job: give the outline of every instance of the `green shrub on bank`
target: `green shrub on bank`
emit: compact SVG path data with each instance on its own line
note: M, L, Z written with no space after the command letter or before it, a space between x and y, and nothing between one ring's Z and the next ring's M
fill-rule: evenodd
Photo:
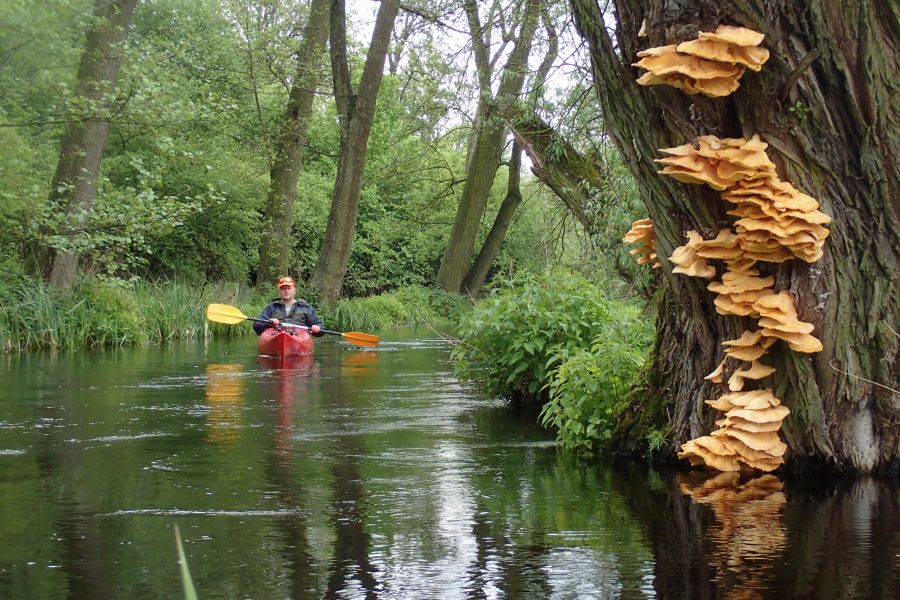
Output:
M653 340L653 332L650 322L640 318L639 312L632 307L620 307L615 313L615 319L605 325L604 331L595 337L589 348L578 348L570 353L563 352L547 361L552 365L558 365L550 372L548 382L549 400L542 409L541 423L556 430L558 439L564 446L580 451L592 451L604 445L612 436L615 420L626 407L626 395L638 379Z
M461 324L461 340L453 352L458 375L489 395L502 397L513 403L542 406L542 424L556 429L560 441L568 447L590 450L609 436L610 424L623 406L622 398L635 380L652 341L652 322L641 318L638 310L622 302L607 299L601 289L578 275L563 273L541 277L523 276L494 291L490 296L475 306L471 317Z

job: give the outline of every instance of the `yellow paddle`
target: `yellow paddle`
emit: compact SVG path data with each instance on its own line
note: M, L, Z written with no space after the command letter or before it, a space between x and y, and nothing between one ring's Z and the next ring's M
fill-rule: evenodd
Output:
M209 304L207 310L207 319L214 322L229 324L236 324L245 320L268 323L268 321L245 316L238 308L229 305L219 304ZM360 346L376 346L380 341L379 337L371 334L355 332L340 332L323 329L320 330L324 333L341 336L351 343ZM310 329L307 326L288 323L283 323L282 326Z

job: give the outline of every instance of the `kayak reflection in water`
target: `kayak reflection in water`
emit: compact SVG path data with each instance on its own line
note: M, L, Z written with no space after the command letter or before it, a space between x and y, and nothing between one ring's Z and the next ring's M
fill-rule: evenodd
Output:
M286 324L295 324L308 327L311 334L315 337L321 337L325 333L321 331L322 320L316 313L315 309L304 300L295 298L296 290L294 279L286 276L279 279L277 285L279 292L279 298L273 299L259 314L258 319L265 322L254 321L253 327L257 335L261 335L265 330L271 327L278 328L283 320Z
M231 444L237 441L241 427L241 418L243 395L242 364L209 364L206 368L206 400L208 409L207 418L207 440L213 443Z

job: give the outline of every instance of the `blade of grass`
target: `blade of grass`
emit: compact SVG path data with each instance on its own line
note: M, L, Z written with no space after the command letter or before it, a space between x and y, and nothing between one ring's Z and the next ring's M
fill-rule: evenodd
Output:
M179 529L177 524L174 524L174 528L182 580L184 591L185 600L198 600L198 599L185 556Z

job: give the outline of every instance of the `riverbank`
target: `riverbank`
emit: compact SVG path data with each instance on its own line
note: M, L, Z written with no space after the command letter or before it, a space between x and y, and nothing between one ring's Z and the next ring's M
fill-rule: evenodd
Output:
M139 281L129 282L90 278L82 278L70 293L63 293L49 287L40 280L20 276L13 282L0 282L0 352L23 352L43 350L71 350L165 343L170 341L239 336L251 332L249 326L216 324L206 320L205 311L209 303L233 304L246 314L254 315L276 295L273 290L258 290L244 285L223 283L196 285L171 281L149 282ZM452 326L472 305L463 298L419 287L409 287L375 297L339 301L333 306L320 306L307 296L331 328L364 330L410 326Z

